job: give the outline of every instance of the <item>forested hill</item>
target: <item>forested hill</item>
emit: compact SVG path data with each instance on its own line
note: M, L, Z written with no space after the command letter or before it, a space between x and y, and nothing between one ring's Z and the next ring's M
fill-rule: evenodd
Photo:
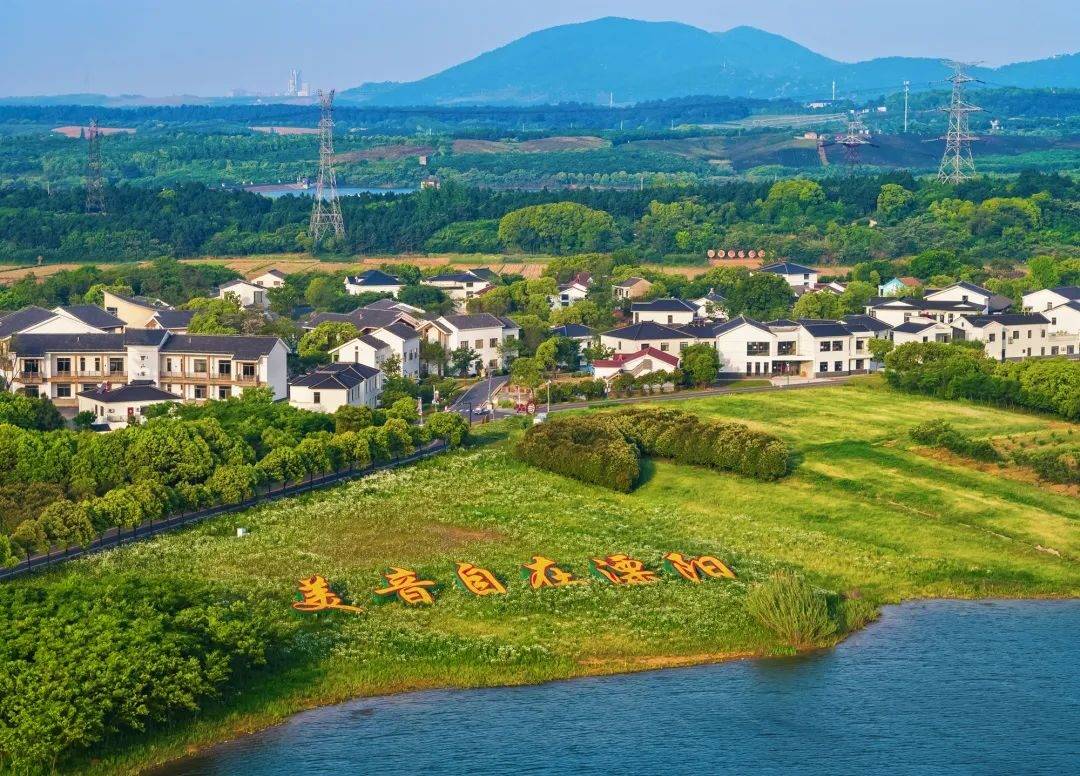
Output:
M391 105L533 104L634 102L692 95L717 95L771 98L828 98L834 80L842 97L869 90L898 90L906 79L916 90L936 87L950 72L937 58L888 57L850 64L830 59L781 36L744 26L716 34L681 23L642 21L611 17L544 29L419 81L396 85L363 86L341 92L341 100ZM973 70L976 77L998 86L1080 88L1080 53L1034 61Z

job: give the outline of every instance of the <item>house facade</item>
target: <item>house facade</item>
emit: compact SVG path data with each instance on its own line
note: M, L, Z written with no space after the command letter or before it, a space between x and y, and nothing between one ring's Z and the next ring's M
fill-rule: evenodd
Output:
M290 381L288 389L289 404L295 407L315 412L332 413L343 406L366 406L374 409L377 405L383 389L383 373L375 368L359 363L334 363L317 367L311 371Z
M698 306L693 303L678 299L669 298L652 300L647 302L635 302L631 304L632 323L652 322L670 326L678 326L689 325L698 315Z
M485 370L492 371L502 371L507 367L508 359L504 348L508 342L520 339L520 329L511 319L487 313L442 316L432 321L423 322L420 331L422 336L429 341L440 343L448 355L465 345L478 355L468 367L467 373L473 375Z
M974 315L964 316L956 322L956 327L964 333L964 339L983 342L985 351L990 358L1003 361L1050 355L1052 347L1068 343L1059 341L1051 342L1048 336L1049 320L1039 313L1019 313L1000 315Z
M639 377L657 372L671 372L678 368L681 359L675 354L663 352L651 347L646 347L636 353L618 354L609 359L595 360L591 365L592 372L595 377L609 382L620 374L628 374L634 377Z
M154 385L152 381L135 380L128 384L115 385L103 383L91 389L78 392L77 405L79 412L92 412L95 419L94 426L103 426L111 431L141 422L143 418L143 412L147 407L167 402L173 403L181 401L181 397L163 390Z
M612 292L615 299L628 300L640 299L644 297L652 287L653 283L641 277L631 277L613 285Z
M441 273L423 280L421 284L438 288L452 300L458 310L464 310L468 300L480 295L493 286L489 280L472 271L467 270Z
M403 285L399 278L377 269L372 269L355 276L347 276L344 281L346 292L351 295L359 295L365 293L371 293L388 294L396 298Z
M217 298L224 299L235 297L243 308L253 308L263 310L269 309L269 300L267 294L267 289L254 283L243 280L235 280L224 284L218 288Z
M286 275L282 272L276 269L272 269L250 280L254 284L267 289L279 288L285 285L286 279Z
M814 289L818 284L819 275L816 270L793 262L775 262L761 267L755 272L771 273L783 277L788 284L794 288L801 287L808 289Z
M1023 309L1027 312L1045 312L1064 304L1071 302L1080 302L1080 286L1060 286L1052 288L1029 292L1022 297Z

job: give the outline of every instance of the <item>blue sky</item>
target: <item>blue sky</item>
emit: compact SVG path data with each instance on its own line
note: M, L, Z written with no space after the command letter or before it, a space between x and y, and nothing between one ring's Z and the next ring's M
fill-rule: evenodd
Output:
M1080 50L1080 19L1075 0L904 0L900 2L791 2L779 0L357 0L0 0L0 96L81 92L220 95L235 87L272 93L284 89L290 67L298 67L313 85L345 88L365 81L410 80L427 75L543 27L612 15L654 20L674 20L717 31L746 23L781 34L829 56L848 61L888 55L946 56L994 65Z

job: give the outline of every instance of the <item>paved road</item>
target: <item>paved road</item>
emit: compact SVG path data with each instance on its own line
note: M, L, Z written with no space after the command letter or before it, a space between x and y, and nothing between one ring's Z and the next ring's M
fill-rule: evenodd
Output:
M451 409L469 417L470 409L474 410L483 406L487 403L489 394L489 383L490 385L490 395L494 396L501 387L509 380L509 376L496 376L481 380L470 388L451 405ZM478 419L483 416L474 412L471 419Z

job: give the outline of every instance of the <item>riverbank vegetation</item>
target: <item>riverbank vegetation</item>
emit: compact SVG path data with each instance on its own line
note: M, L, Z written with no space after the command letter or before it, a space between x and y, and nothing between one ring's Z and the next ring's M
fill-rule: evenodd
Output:
M58 768L96 773L123 773L274 722L303 708L360 695L434 687L511 684L758 655L790 654L792 646L826 646L859 625L882 603L925 597L1052 597L1080 595L1080 506L1075 498L953 461L927 460L907 435L912 425L940 417L974 436L1048 434L1062 424L1044 416L896 391L873 377L830 388L710 397L673 405L705 421L737 421L778 437L793 449L798 464L786 478L768 482L661 459L645 459L637 489L624 494L535 469L515 459L512 450L523 431L510 422L483 427L481 443L399 471L387 472L328 491L213 519L193 528L82 560L42 576L8 583L9 600L40 600L61 594L64 585L85 585L104 599L125 594L125 581L135 575L156 591L208 584L242 616L247 605L264 618L266 665L238 664L239 686L227 681L198 699L198 714L174 705L142 731L97 728L57 759ZM670 551L715 556L733 568L738 578L693 584L665 574L655 584L621 587L597 583L532 592L519 580L519 567L541 553L581 578L588 578L589 559L624 552L656 570ZM432 607L366 606L389 563L442 583ZM810 585L811 596L771 593L771 609L797 606L813 615L785 633L765 624L750 594L780 571ZM335 612L305 617L291 610L298 580L322 573L347 603L368 607L364 613ZM34 606L35 617L18 621L26 682L49 676L32 645L60 625L48 606ZM461 560L490 569L508 582L506 596L473 597L449 584ZM16 734L24 719L2 708L0 723L16 729L6 741L27 741ZM68 649L83 638L71 631Z

